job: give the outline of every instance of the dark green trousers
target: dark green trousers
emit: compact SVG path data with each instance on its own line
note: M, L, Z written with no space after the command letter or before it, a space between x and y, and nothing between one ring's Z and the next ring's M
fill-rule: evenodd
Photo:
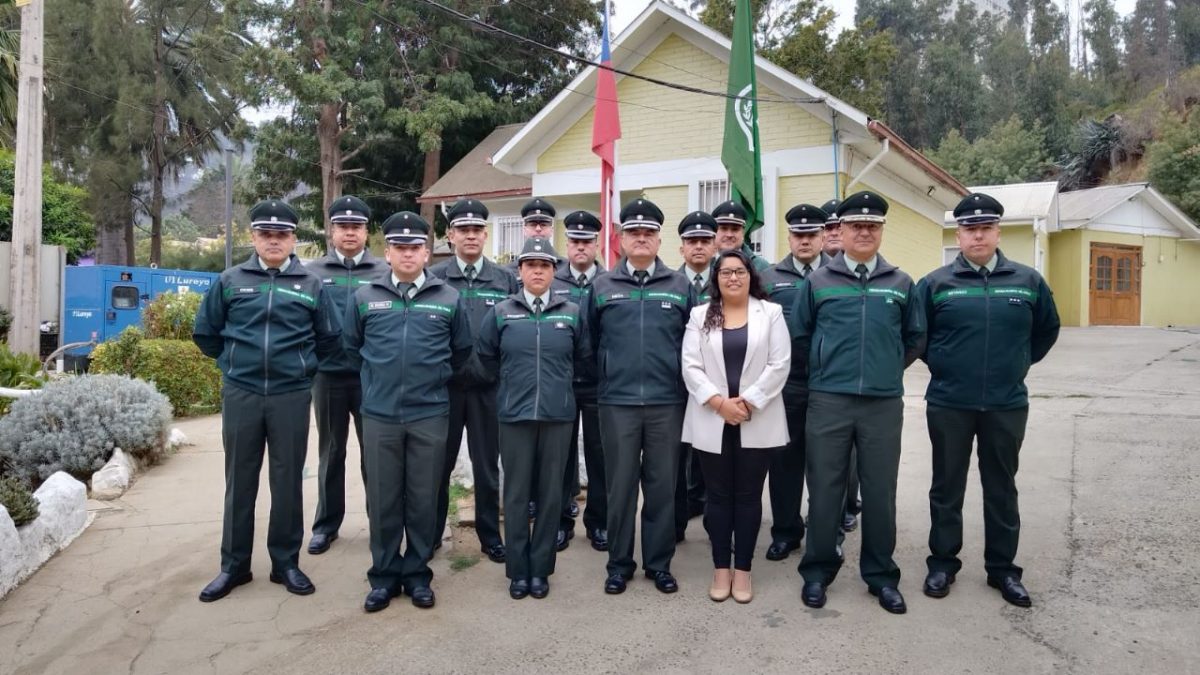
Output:
M304 531L301 484L307 447L311 394L309 389L266 396L240 389L226 382L223 391L222 432L225 455L225 491L221 556L221 570L233 574L249 573L254 537L254 513L264 455L268 457L268 472L271 500L267 540L267 546L273 571L281 571L297 567Z
M387 423L367 417L364 421L364 434L368 501L372 505L368 516L372 565L367 573L371 588L384 588L397 592L430 585L433 575L428 565L441 532L437 524L437 504L439 480L442 468L448 420L445 415L403 424ZM401 547L407 537L407 546L401 554Z
M958 555L962 547L962 509L973 444L977 444L979 470L983 496L985 545L984 552L985 568L989 579L1021 578L1023 570L1014 563L1019 541L1020 521L1015 477L1028 416L1028 407L1001 411L977 411L947 408L928 405L927 420L932 447L933 478L929 494L931 522L927 563L930 572L939 571L955 574L962 568Z
M771 537L773 542L798 544L804 537L805 527L801 512L805 475L806 441L805 434L807 411L807 391L802 395L790 395L785 392L784 401L790 441L784 447L774 450L768 480L772 516Z
M330 373L320 372L314 377L313 394L313 406L317 425L319 458L318 481L318 504L312 528L313 534L336 534L345 516L346 462L350 422L353 420L359 448L360 470L365 485L366 474L363 447L363 426L360 411L362 394L360 376L355 373Z
M450 410L443 467L439 484L438 507L438 532L444 529L448 514L450 479L456 463L465 429L474 482L475 530L482 546L502 544L499 521L499 468L497 391L494 385L474 385L467 387L452 385L448 387Z
M607 573L632 577L637 568L634 554L639 486L642 494L641 533L643 568L648 571L668 571L675 551L674 500L684 405L626 406L600 404L600 419L608 495L608 517L609 557Z
M810 392L806 427L806 468L810 496L806 549L798 569L807 582L831 583L842 566L836 551L840 524L844 513L847 476L852 448L857 449L857 467L863 502L861 534L860 574L871 589L899 585L900 571L893 558L896 536L895 501L903 419L903 401L901 397L884 398Z
M575 519L569 515L569 506L580 490L578 463L578 443L579 433L582 428L584 461L588 477L588 488L582 517L586 530L605 529L607 516L607 494L605 480L604 458L600 434L599 409L597 401L577 400L577 412L568 443L568 449L563 487L563 510L560 521L560 529L574 530Z
M524 517L529 501L547 505L561 503L563 496L563 469L568 451L572 421L546 422L525 421L499 424L499 448L503 469L503 497L505 514L513 514L503 520L506 545L506 571L508 579L528 579L532 577L547 577L554 573L556 556L555 540L559 524L553 517L538 517L532 524Z

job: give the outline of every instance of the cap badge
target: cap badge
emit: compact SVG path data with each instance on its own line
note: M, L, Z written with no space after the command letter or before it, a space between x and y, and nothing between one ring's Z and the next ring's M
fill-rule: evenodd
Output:
M402 232L404 234L410 234L410 228L404 228Z
M982 209L975 209L975 215L981 215L982 213Z
M541 251L542 249L543 248L539 245L535 245L534 248L535 251Z
M869 208L865 207L863 207L861 211L862 211L863 214L868 214L869 212Z
M271 219L272 222L276 222L278 221L278 217L276 216L272 216Z

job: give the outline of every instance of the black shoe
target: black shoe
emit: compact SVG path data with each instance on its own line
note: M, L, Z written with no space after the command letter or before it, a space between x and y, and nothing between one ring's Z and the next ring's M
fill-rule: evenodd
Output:
M570 518L574 519L578 518L580 510L579 506L576 500L572 499L568 506L567 512Z
M570 540L574 537L574 530L567 530L561 529L557 531L555 545L556 551L562 551L568 548Z
M496 544L484 546L481 549L484 554L494 563L504 563L506 559L506 551L504 545L502 544Z
M283 584L288 592L298 595L307 595L311 594L315 591L315 587L310 580L302 571L297 568L291 568L280 572L272 572L269 577L270 581L274 583Z
M529 586L529 592L531 596L537 599L545 598L549 592L549 586L548 579L544 577L534 577L530 579Z
M944 598L949 594L951 585L955 582L955 575L942 571L933 571L928 574L924 582L923 591L925 595L934 598Z
M765 556L767 560L775 561L784 560L789 556L790 552L799 548L800 546L799 542L777 542L772 543L767 550Z
M618 572L607 577L604 587L605 594L620 594L626 591L627 583L627 578Z
M364 610L369 613L378 612L388 607L392 598L397 594L386 588L373 588L366 597L364 604Z
M421 586L408 590L413 605L420 608L432 608L435 604L435 595L431 588L427 586Z
M241 574L233 574L221 572L207 585L203 588L199 595L199 601L204 602L212 602L225 597L236 587L250 582L253 578L252 573L248 572Z
M535 520L537 516L538 510L536 502L530 501L528 504L528 518L531 520Z
M825 606L827 599L825 584L818 582L806 582L802 589L802 601L807 607L819 609Z
M653 579L656 589L663 593L675 593L678 589L678 585L676 580L670 572L664 571L645 571L646 578Z
M323 553L330 549L332 542L338 539L338 532L329 534L321 533L314 533L307 548L309 554L318 555Z
M609 545L607 536L607 532L605 529L597 528L589 531L588 530L587 537L591 542L592 548L598 551L607 551Z
M845 513L842 520L841 528L843 532L851 532L857 529L858 525L858 520L855 514L849 513Z
M904 614L907 610L906 604L904 599L898 588L892 587L883 587L879 589L869 589L870 594L878 596L880 606L890 613L897 614Z
M1031 607L1032 601L1030 596L1020 580L1014 577L1006 577L1001 579L988 578L987 583L990 587L999 589L1004 599L1011 604L1025 608Z
M524 598L530 593L530 585L528 580L524 579L514 579L510 581L509 592L511 598L517 600Z

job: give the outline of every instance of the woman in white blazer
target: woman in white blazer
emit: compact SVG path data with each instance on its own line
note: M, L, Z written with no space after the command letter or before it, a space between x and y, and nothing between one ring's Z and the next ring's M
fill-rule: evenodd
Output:
M715 570L709 597L720 602L731 596L740 603L752 600L750 568L762 518L762 494L773 451L789 442L782 392L790 368L791 340L780 306L767 301L759 275L744 252L732 249L717 256L710 303L693 308L682 347L683 376L689 393L682 436L699 454L707 491L704 523L710 537Z

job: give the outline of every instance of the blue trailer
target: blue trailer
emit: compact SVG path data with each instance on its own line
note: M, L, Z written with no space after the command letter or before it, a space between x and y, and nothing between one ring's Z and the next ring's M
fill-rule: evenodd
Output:
M101 342L114 337L129 325L141 326L141 310L152 300L164 292L207 292L220 273L184 270L110 265L65 268L62 344L93 341ZM67 370L74 370L92 352L89 346L68 351L65 356Z

